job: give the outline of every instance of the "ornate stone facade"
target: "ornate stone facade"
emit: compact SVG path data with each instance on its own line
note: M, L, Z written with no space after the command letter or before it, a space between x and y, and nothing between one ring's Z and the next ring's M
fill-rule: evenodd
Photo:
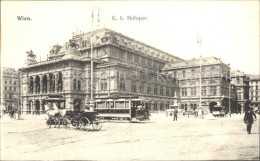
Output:
M178 90L178 85L175 79L166 79L167 76L160 72L166 63L170 63L182 61L182 59L171 55L155 48L108 29L101 29L93 32L93 50L94 72L94 100L105 98L111 96L119 98L122 97L138 97L146 101L150 110L163 110L169 107L173 102ZM87 33L75 34L69 42L65 43L63 46L55 45L51 50L47 61L41 62L30 62L26 61L27 66L19 70L22 72L22 112L30 112L34 110L44 110L44 106L46 102L52 99L58 101L61 108L65 108L69 110L79 110L85 108L85 104L90 100L90 49L91 32Z
M260 87L259 89L260 81L260 75L250 75L250 95L249 97L251 101L251 104L255 107L256 107L260 108Z
M249 85L249 81L250 79L248 75L240 71L236 70L237 71L231 71L231 83L235 85L236 89L237 97L237 104L239 109L241 108L242 112L243 111L245 110L246 102L250 101L249 100L249 90L250 86Z
M211 57L201 58L201 94L202 110L206 112L206 111L211 112L214 105L220 106L222 105L226 107L226 110L228 110L229 89L230 77L230 69L229 65L223 63L219 58ZM198 108L200 99L200 59L193 59L189 60L167 64L163 69L164 73L170 75L178 80L179 84L178 100L178 104L182 109L187 110L195 110Z
M14 68L10 68L5 67L1 68L1 77L0 75L1 81L1 96L0 105L3 105L5 111L6 109L7 111L17 107L19 96L19 80L18 73Z

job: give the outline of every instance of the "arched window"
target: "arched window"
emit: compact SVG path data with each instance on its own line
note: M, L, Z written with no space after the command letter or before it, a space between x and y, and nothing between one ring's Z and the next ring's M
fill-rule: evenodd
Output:
M120 73L119 76L119 82L120 80L119 86L120 90L125 90L125 77L124 73Z
M81 82L82 81L78 80L78 90L81 90Z
M63 89L63 85L62 74L63 73L59 72L58 77L58 91L62 91Z
M47 75L44 75L42 81L42 93L47 93Z
M83 39L82 43L82 47L85 47L85 41Z
M40 93L40 77L37 75L35 78L36 87L35 92L36 93Z
M74 79L73 82L73 90L76 90L76 79Z
M195 78L195 72L194 68L191 72L191 77L194 78Z
M184 71L182 71L182 74L183 78L186 78L186 72Z
M29 85L30 91L29 89L29 93L33 93L33 82L34 84L33 80L34 82L33 77L30 77Z
M51 73L50 75L49 73L49 81L50 79L49 87L51 92L54 92L55 90L55 75Z
M204 77L205 75L205 69L202 69L201 72L201 76Z
M125 77L124 73L119 73L119 79L120 81L124 81L125 79Z

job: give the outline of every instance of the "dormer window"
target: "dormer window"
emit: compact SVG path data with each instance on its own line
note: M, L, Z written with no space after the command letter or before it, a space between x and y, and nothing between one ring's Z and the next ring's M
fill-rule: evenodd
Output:
M182 74L183 78L186 78L186 72L184 71L182 71Z
M108 41L108 38L107 37L103 37L102 39L102 43L104 43Z

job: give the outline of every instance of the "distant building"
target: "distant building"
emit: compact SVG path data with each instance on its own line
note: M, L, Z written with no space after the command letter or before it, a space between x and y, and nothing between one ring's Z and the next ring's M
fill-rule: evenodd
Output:
M250 75L250 94L249 92L250 96L249 97L251 101L251 104L256 107L260 107L260 87L259 89L260 81L260 75Z
M250 89L249 82L249 76L243 72L237 70L235 71L231 71L231 83L235 85L237 94L237 100L238 108L242 110L243 112L245 109L245 103L249 101L249 87Z
M201 99L203 111L213 112L212 111L213 106L225 106L228 111L229 98L230 98L229 94L230 72L230 66L222 62L219 58L211 57L201 58L201 92L200 89L200 59L194 59L165 64L167 65L162 69L166 74L170 75L178 80L179 87L178 98L178 104L182 109L187 110L195 110L198 108L200 99L200 91L201 93Z
M2 82L1 91L1 102L0 104L4 106L5 110L10 110L14 108L17 108L17 104L19 97L19 79L17 71L13 68L2 67L1 70L1 84Z

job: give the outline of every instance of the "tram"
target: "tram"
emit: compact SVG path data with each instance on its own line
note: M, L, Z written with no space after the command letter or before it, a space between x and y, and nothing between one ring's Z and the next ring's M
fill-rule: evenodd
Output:
M98 113L97 117L101 119L108 120L119 120L138 121L150 120L150 115L149 111L148 106L145 106L145 100L143 100L139 98L124 98L120 99L104 99L96 100L95 106L96 108L95 109Z

